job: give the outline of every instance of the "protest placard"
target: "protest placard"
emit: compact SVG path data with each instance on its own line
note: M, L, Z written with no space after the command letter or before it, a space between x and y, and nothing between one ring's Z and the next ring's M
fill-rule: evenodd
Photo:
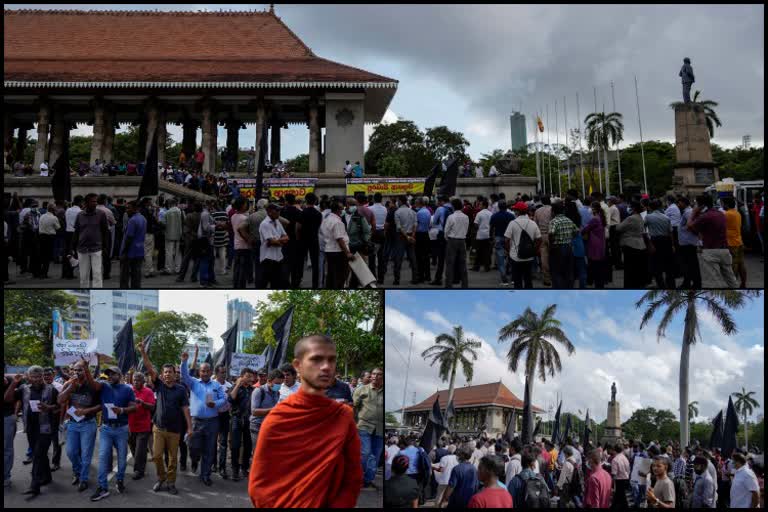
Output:
M255 371L265 366L266 361L264 355L240 353L233 353L230 364L230 376L239 376L242 369L245 368L249 368Z
M77 362L83 357L88 361L95 360L94 356L97 349L97 338L77 340L70 340L55 338L53 341L53 347L55 363L58 366L71 364Z

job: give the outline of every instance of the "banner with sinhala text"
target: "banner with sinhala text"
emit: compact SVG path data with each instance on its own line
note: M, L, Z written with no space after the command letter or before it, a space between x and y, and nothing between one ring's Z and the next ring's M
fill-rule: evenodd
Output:
M317 178L269 178L264 180L264 187L271 199L278 199L287 194L293 194L297 200L301 200L309 193L314 191L317 182ZM239 179L228 179L229 185L236 181L239 188L241 196L250 199L255 199L255 193L256 179L246 178Z
M408 195L418 195L423 194L424 188L425 178L348 178L346 184L346 196L352 196L358 192L362 192L367 195L371 195L378 192L385 196L395 196L403 194Z

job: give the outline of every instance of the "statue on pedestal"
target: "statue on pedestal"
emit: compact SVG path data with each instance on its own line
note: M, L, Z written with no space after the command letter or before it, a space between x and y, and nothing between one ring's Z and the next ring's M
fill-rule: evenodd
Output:
M683 99L686 104L691 102L690 96L690 92L691 86L695 81L694 74L692 68L690 64L690 58L684 58L684 63L679 73L682 80L683 92Z
M611 402L615 402L616 396L616 386L614 381L611 388L611 395L612 393Z

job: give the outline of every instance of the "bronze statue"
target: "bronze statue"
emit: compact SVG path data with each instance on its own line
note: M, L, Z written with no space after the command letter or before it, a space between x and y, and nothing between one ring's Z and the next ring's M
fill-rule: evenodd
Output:
M693 70L690 64L690 58L684 58L684 63L678 75L682 78L683 94L683 99L686 104L691 102L690 93L691 85L695 82Z
M614 381L611 388L611 391L612 395L611 402L615 402L616 394L616 386Z

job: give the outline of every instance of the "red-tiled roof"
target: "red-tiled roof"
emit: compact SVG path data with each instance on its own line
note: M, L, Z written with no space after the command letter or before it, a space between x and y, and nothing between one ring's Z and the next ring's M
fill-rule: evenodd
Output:
M272 12L197 12L4 10L4 81L70 81L109 82L138 81L188 82L263 81L292 82L397 82L392 79L318 57Z
M500 382L486 384L454 388L454 404L455 408L469 407L485 405L494 405L518 409L522 409L524 405L522 401ZM431 410L437 395L441 408L447 407L449 390L445 389L434 393L420 403L405 408L405 411L415 412ZM545 412L534 405L533 408L534 412Z

